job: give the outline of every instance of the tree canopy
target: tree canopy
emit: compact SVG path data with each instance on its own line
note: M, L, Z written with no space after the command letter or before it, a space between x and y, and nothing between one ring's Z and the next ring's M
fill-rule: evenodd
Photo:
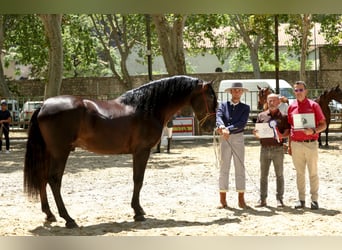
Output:
M56 86L50 87L55 89L48 96L54 95L59 92L61 77L108 76L117 78L122 85L128 89L132 87L126 59L135 51L139 58L135 59L143 64L147 63L146 39L146 15L138 14L94 14L32 15L0 15L0 48L4 55L3 60L5 67L12 61L18 64L31 66L31 73L30 77L44 79ZM175 14L153 14L152 18L150 38L152 58L162 55L167 73L171 75L187 73L187 66L186 55L202 55L208 53L215 55L222 65L229 64L229 69L239 71L253 71L256 78L260 78L260 71L269 70L274 70L274 15L234 14L193 14L189 15ZM280 69L298 69L301 73L301 78L305 77L305 70L307 66L307 58L310 33L314 23L320 23L321 32L332 47L341 44L342 36L342 19L340 14L328 15L298 14L296 15L280 15L280 22L288 25L287 32L291 39L291 44L288 51L280 55ZM0 89L4 95L9 95L6 87L2 64L0 70ZM289 61L287 53L295 53L301 62Z

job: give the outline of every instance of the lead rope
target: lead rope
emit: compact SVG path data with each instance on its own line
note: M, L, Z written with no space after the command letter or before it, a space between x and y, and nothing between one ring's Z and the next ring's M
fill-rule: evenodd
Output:
M206 113L206 115L200 120L199 121L199 125L202 126L210 116L213 116L217 114L215 113Z
M213 134L213 146L215 158L215 165L218 170L220 167L220 162L221 148L219 142L219 136L216 129L214 129Z
M202 126L206 121L209 117L216 115L216 112L212 112L212 114L209 110L209 108L207 100L205 97L203 89L203 86L202 88L202 95L205 105L206 109L206 113L204 117L200 120L199 121L199 125Z

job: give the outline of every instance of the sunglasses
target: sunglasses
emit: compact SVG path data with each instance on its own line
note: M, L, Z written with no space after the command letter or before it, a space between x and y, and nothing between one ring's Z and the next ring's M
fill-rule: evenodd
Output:
M306 89L296 89L293 91L298 92L302 92Z

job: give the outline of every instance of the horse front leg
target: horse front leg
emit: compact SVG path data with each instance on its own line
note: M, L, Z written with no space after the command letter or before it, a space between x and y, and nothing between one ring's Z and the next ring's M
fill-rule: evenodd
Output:
M131 207L133 208L135 213L134 220L137 221L145 221L145 216L144 218L145 213L142 207L141 207L139 198L141 189L143 184L145 170L150 153L150 149L146 150L146 149L133 153L133 176L134 186L132 199L131 203Z
M325 146L328 147L329 147L328 142L328 136L329 130L328 125L325 131Z

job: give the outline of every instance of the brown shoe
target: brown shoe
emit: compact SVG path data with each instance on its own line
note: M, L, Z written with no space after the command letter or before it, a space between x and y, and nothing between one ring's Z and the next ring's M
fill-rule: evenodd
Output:
M248 207L247 206L244 199L244 194L243 192L239 192L238 197L238 205L239 207L244 209Z
M226 200L226 192L220 192L220 201L221 205L216 208L221 209L228 208Z
M265 199L261 199L255 207L259 208L262 207L266 207L267 205L266 200Z

